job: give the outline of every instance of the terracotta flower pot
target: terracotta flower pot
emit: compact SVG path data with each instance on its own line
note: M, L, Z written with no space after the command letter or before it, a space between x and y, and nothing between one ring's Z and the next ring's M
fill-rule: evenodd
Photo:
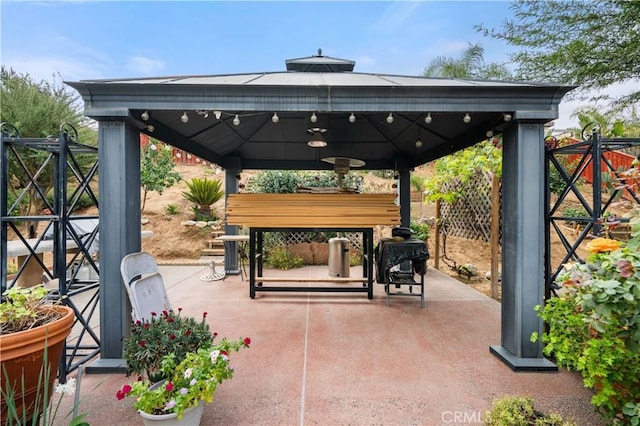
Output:
M14 400L18 415L22 417L23 406L26 406L26 424L30 424L34 413L41 414L46 407L42 407L45 385L48 385L47 394L50 399L65 341L71 330L75 317L72 309L65 306L52 306L46 308L60 312L64 316L52 322L29 330L7 334L0 336L0 359L1 379L0 386L4 394L8 391L4 388L8 382L12 388ZM47 352L48 377L40 377L45 357L45 344ZM6 420L8 405L3 397L2 404L1 417Z

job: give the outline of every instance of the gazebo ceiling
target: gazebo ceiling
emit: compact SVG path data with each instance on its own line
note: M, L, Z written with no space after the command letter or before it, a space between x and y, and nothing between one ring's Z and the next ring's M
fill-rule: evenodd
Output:
M366 169L412 168L486 139L489 132L498 133L518 119L538 123L556 119L560 98L574 87L549 84L430 78L356 73L352 72L355 62L322 56L320 51L315 57L287 60L287 72L108 80L86 80L66 83L78 90L85 102L85 114L99 121L127 119L143 132L226 168L241 169L329 169L334 166L321 159L329 157L346 157L364 160ZM307 143L311 136L308 129L327 129L322 134L328 145L322 148L309 147Z

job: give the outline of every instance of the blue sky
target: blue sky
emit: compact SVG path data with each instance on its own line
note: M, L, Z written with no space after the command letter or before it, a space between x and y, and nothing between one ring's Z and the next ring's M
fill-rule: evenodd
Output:
M507 62L510 47L501 42L486 38L474 30L476 23L498 28L512 14L507 1L353 1L256 1L103 1L19 1L1 0L1 64L22 73L27 73L37 80L52 80L55 72L67 80L154 76L223 74L285 70L285 59L312 56L321 47L324 55L356 61L355 71L408 75L418 75L437 56L458 57L469 43L481 43L485 49L485 62ZM561 119L556 121L556 128L576 126L578 121L569 117L576 105L568 102L561 104Z

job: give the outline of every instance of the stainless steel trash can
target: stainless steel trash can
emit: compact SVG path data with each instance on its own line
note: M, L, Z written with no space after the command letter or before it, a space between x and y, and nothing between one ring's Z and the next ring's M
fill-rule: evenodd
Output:
M337 237L329 239L329 277L349 277L350 273L349 250L349 239Z

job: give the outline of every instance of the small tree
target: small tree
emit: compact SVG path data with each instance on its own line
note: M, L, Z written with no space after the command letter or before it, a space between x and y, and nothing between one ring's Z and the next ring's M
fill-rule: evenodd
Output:
M141 157L141 169L140 173L143 195L141 211L144 211L148 192L155 191L161 195L164 189L170 187L181 180L181 175L173 171L175 164L173 161L171 148L167 146L152 138L149 144L143 150Z
M58 75L53 75L52 81L36 81L28 74L22 74L2 65L0 72L0 97L2 104L0 111L0 121L12 124L17 128L22 138L57 138L60 134L60 126L64 123L72 125L78 132L78 141L95 147L97 140L97 134L84 117L78 105L78 95L69 91L62 83ZM42 167L50 152L24 147L16 147L20 161L10 152L9 157L9 199L13 201L25 190L28 196L23 198L16 211L9 212L23 216L39 215L44 206L44 199L40 194L48 194L54 186L54 162L49 162L46 167ZM95 157L91 155L77 155L75 159L78 165L83 171L92 165ZM37 223L33 221L25 221L28 237L34 238L37 234ZM77 180L71 171L67 173L70 182ZM35 176L39 169L33 186L30 176Z
M211 206L218 201L224 196L224 192L221 188L221 181L215 180L210 180L206 178L202 179L198 178L194 178L189 182L185 182L189 190L188 192L182 192L183 196L188 200L192 202L196 205L196 215L200 214L207 217L211 217Z

